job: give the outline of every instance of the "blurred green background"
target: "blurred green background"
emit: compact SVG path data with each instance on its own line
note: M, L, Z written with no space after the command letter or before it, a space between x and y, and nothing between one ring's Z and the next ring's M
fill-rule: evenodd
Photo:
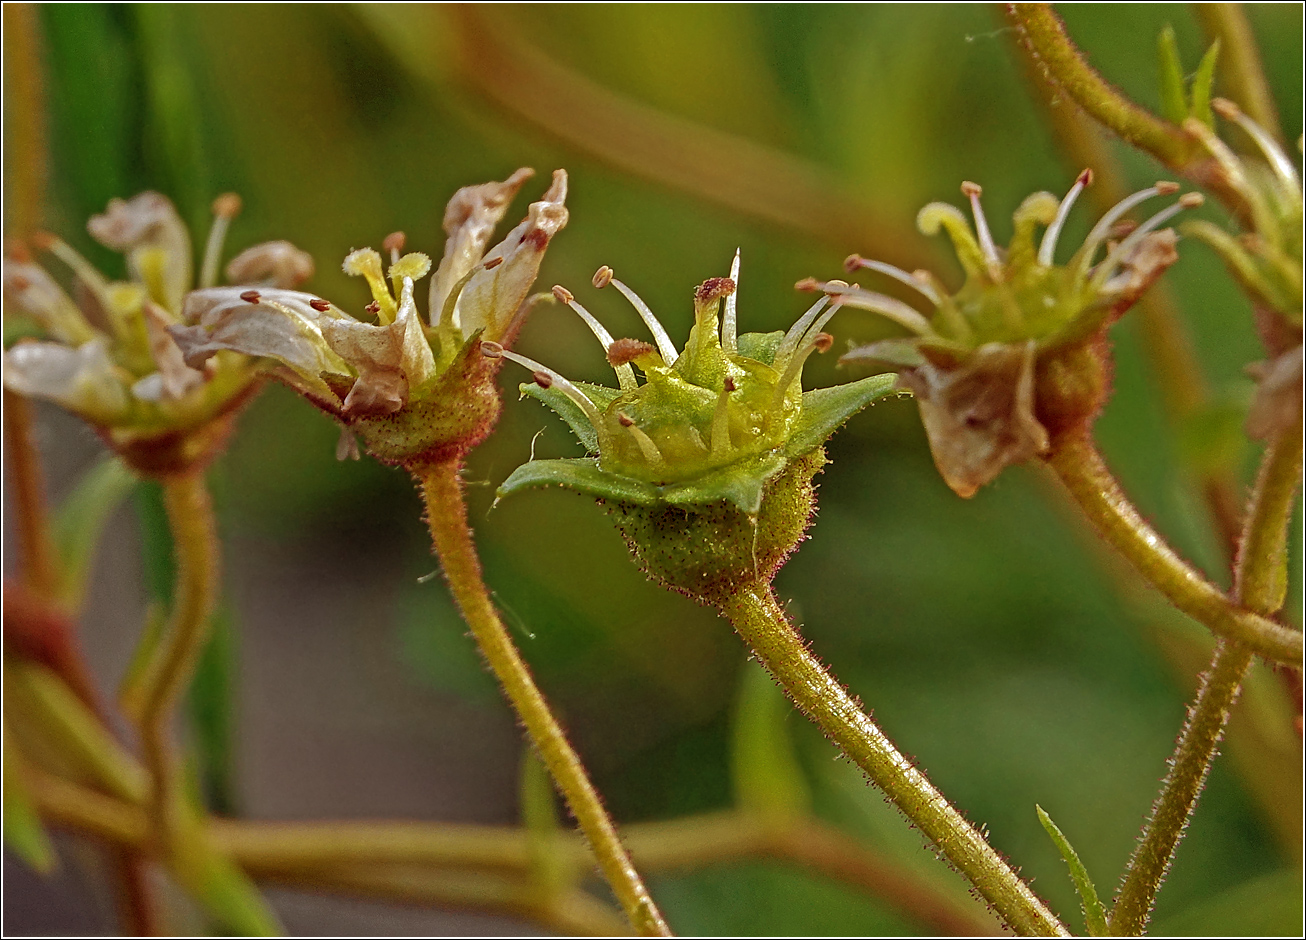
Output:
M117 259L89 242L83 223L111 198L160 189L202 233L212 196L233 189L246 200L228 245L289 237L319 260L312 289L353 310L367 301L363 285L338 270L344 254L403 228L413 249L440 255L443 205L456 188L533 165L539 174L508 218L516 220L556 166L570 171L572 221L550 249L539 284L563 283L618 335L644 335L631 308L586 284L599 264L611 265L681 338L692 320L691 291L743 249L739 313L745 330L783 329L807 306L794 281L838 276L850 251L957 278L949 250L914 233L915 211L932 198L960 202L959 181L978 181L999 243L1010 234L1010 211L1033 189L1063 193L1081 167L1065 163L1013 56L1013 35L990 6L887 5L411 7L266 5L113 6L43 5L39 19L50 168L42 221L110 269ZM821 657L1068 922L1083 927L1066 870L1034 816L1037 800L1055 819L1109 895L1154 795L1208 643L1106 553L1040 471L1010 470L970 501L956 499L934 472L914 404L896 400L858 416L833 439L812 536L779 577L778 588ZM271 387L253 404L214 474L222 505L235 655L231 808L264 818L381 815L506 822L515 820L516 730L463 629L433 568L411 481L370 461L336 463L334 426L282 387ZM507 406L497 433L469 461L471 511L491 587L619 822L660 819L728 806L731 710L745 651L723 620L644 581L600 509L560 490L527 494L490 510L494 486L527 457L578 454L563 424L532 401L518 401L507 372ZM1281 679L1259 667L1157 908L1157 931L1300 935L1300 749ZM1115 326L1116 390L1099 425L1101 446L1138 504L1186 555L1224 581L1226 564L1191 471L1194 457L1235 463L1245 478L1255 450L1167 422L1132 316ZM883 904L779 863L741 862L652 879L673 928L688 934L911 934L921 929ZM1248 307L1207 248L1188 242L1168 277L1217 401L1203 426L1238 425L1253 388L1241 369L1260 355ZM795 714L789 721L820 814L951 892L966 888L816 731ZM1170 22L1192 70L1207 44L1187 6L1070 5L1062 10L1072 34L1106 76L1143 104L1158 106L1156 36ZM104 683L111 688L129 653L146 595L134 518L121 516L85 629ZM1283 4L1249 9L1289 140L1301 135L1302 9ZM555 307L538 308L517 347L574 379L609 380L601 353L581 323ZM95 452L86 432L44 410L55 489ZM885 335L875 316L848 309L831 323L839 347ZM328 923L283 891L277 899L290 927L311 933ZM1110 141L1134 189L1158 178L1156 166ZM367 907L350 930L397 930L383 908ZM808 367L808 387L844 380L830 356ZM1083 205L1067 238L1071 244L1095 216Z

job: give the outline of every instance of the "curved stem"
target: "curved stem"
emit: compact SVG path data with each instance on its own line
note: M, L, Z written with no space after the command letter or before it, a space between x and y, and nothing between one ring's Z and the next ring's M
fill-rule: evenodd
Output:
M1229 3L1194 3L1193 7L1197 17L1210 38L1220 40L1221 48L1219 67L1230 97L1254 121L1277 138L1281 138L1277 110L1264 73L1260 56L1252 30L1241 4Z
M141 688L137 718L146 765L153 783L150 806L155 835L161 839L167 851L179 829L182 800L179 790L177 760L169 739L170 725L178 702L188 685L207 636L217 600L219 553L212 502L202 473L195 473L166 480L163 485L165 506L174 542L176 561L176 582L172 612Z
M1181 168L1193 157L1193 143L1179 127L1152 114L1126 97L1095 70L1067 34L1063 20L1045 3L1011 3L1007 5L1008 16L1016 27L1022 43L1035 60L1039 72L1093 117L1127 142L1148 152L1172 168Z
M31 402L6 387L3 391L4 439L8 468L13 491L22 555L23 580L34 596L42 601L53 602L59 597L60 571L53 540L39 457L32 436Z
M581 829L591 844L600 868L635 929L642 935L666 936L671 934L629 857L580 760L575 753L498 616L482 580L480 566L467 522L458 461L450 461L425 467L415 473L421 485L432 539L451 589L480 648L564 796Z
M1128 866L1108 923L1114 935L1140 935L1146 926L1157 893L1194 810L1245 675L1255 655L1249 647L1231 640L1221 640L1178 740L1167 775L1148 822ZM1270 616L1283 605L1287 579L1287 533L1302 468L1302 430L1297 425L1273 440L1262 459L1235 571L1234 599L1249 609Z
M1070 936L1067 930L1004 860L909 760L901 753L808 648L804 640L788 622L769 585L752 582L717 600L719 609L797 705L846 753L974 886L1013 930L1024 936Z
M1273 660L1301 668L1303 656L1303 633L1282 625L1254 610L1245 609L1232 601L1173 551L1153 528L1142 517L1117 484L1093 443L1087 437L1077 436L1058 440L1046 460L1105 540L1128 559L1177 608L1207 626L1215 635L1244 644L1252 651ZM1260 531L1249 517L1247 532Z

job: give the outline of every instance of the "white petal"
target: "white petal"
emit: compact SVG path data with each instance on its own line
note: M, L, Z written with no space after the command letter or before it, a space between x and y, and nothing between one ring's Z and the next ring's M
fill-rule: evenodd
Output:
M126 253L130 271L135 279L145 284L154 300L173 313L179 312L186 292L192 285L192 260L189 234L170 200L157 192L144 192L127 201L116 199L110 201L105 213L92 217L87 226L91 235L107 247Z
M95 421L108 422L115 420L128 406L127 394L117 370L108 357L105 339L95 339L75 349L58 343L42 342L22 342L4 354L4 385L21 394L50 399Z
M292 288L311 278L314 272L314 263L311 255L285 240L276 240L253 246L236 255L229 263L226 269L227 279L234 284L257 286L267 286L284 289Z

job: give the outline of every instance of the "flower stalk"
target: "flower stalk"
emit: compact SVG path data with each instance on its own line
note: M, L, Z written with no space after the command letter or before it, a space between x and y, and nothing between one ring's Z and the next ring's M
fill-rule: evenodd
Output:
M1102 537L1131 562L1146 579L1183 612L1207 626L1217 636L1238 642L1268 659L1301 668L1303 656L1303 633L1273 621L1264 611L1249 609L1226 596L1179 556L1145 520L1123 492L1088 436L1074 436L1059 440L1046 460ZM1252 526L1245 531L1257 532L1260 527Z
M1200 795L1255 650L1230 638L1220 640L1180 735L1163 786L1128 867L1109 920L1112 935L1141 935L1146 927L1157 894ZM1302 432L1299 424L1281 433L1266 450L1257 479L1235 570L1234 601L1253 612L1270 616L1282 608L1287 586L1287 533L1302 469Z
M802 711L815 721L974 886L1012 929L1023 936L1070 936L1066 928L968 821L895 746L814 655L784 615L769 584L761 581L741 586L715 600L718 608Z
M480 649L527 730L593 850L604 878L608 881L633 927L644 936L671 936L668 927L639 876L579 758L545 700L495 610L481 576L481 570L467 521L458 461L447 461L416 470L426 508L426 517L435 549L452 591Z

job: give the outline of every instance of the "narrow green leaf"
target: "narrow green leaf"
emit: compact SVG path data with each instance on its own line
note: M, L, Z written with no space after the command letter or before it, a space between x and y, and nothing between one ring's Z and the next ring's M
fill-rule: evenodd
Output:
M844 423L854 414L873 402L894 395L897 390L897 376L894 372L869 377L855 382L810 391L803 394L803 407L793 432L785 445L785 452L790 458L805 455L820 446Z
M522 394L539 400L564 419L590 454L597 454L599 450L597 432L580 407L557 386L545 388L535 383L523 383L520 387ZM602 412L622 394L621 390L577 381L576 385Z
M657 487L602 471L594 458L574 458L570 459L535 460L519 466L498 489L497 496L501 499L525 489L552 486L559 486L594 497L647 506L654 506L660 501Z
M1179 124L1188 116L1189 110L1187 106L1184 85L1184 72L1177 45L1176 35L1172 26L1168 24L1162 29L1158 39L1159 88L1161 100L1161 110L1164 117L1174 123Z
M73 611L80 610L88 583L95 550L107 521L136 485L136 479L121 461L109 456L88 470L60 507L54 522L54 538L63 563L64 581L61 587L63 599Z
M750 659L741 671L732 732L731 768L734 794L739 808L755 814L771 826L786 827L810 811L811 793L796 755L786 722L793 714L793 708L778 685L760 665Z
M1071 877L1080 899L1088 931L1091 936L1105 936L1109 935L1106 913L1091 878L1072 846L1060 830L1042 808L1036 805L1036 811L1040 822L1054 843L1069 868Z
M895 337L852 348L841 356L839 360L840 365L868 363L884 363L894 366L915 367L924 365L926 360L920 351L917 340L901 337Z
M1216 64L1220 48L1220 41L1217 37L1212 43L1203 57L1194 76L1191 89L1191 100L1190 115L1210 127L1214 127L1214 118L1210 104Z
M19 760L6 734L4 739L3 782L3 843L32 869L42 875L51 875L57 869L57 856L19 772Z
M559 850L559 837L562 833L558 816L554 786L548 771L534 749L528 745L523 756L520 780L520 805L522 821L527 833L531 881L546 898L561 896L575 883L577 873L567 864Z
M171 868L178 881L194 899L233 936L280 936L283 930L271 908L254 883L242 869L227 857L211 847L193 809L187 809L191 817L183 822L176 848L171 857Z

